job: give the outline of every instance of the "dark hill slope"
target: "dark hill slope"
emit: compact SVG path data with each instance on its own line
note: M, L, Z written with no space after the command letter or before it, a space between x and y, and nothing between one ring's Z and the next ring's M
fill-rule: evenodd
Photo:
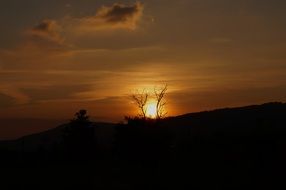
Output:
M250 106L235 108L230 108L220 109L212 111L208 111L196 113L192 113L170 118L164 121L164 125L169 127L171 131L174 131L178 136L178 140L183 140L190 137L195 136L200 136L206 138L224 138L228 137L231 138L253 136L266 136L270 137L275 134L279 136L279 134L284 135L286 131L286 104L282 103L266 103L268 104Z
M0 150L17 151L22 151L29 152L38 150L40 148L51 148L56 145L62 143L65 130L69 125L68 124L64 124L55 128L39 133L28 135L15 140L5 141L0 141ZM109 123L104 123L96 122L98 123L94 123L91 125L95 128L94 132L98 142L100 144L104 147L110 147L112 143L111 141L113 138L115 132L114 129L115 124Z

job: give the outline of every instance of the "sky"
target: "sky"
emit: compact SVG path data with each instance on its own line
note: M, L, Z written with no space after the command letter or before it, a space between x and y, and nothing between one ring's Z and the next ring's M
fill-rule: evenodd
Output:
M135 91L144 89L150 92L167 84L169 88L166 95L168 115L175 115L224 107L232 107L276 101L286 101L286 2L281 0L145 0L138 1L112 0L2 0L0 10L0 119L5 125L0 125L0 139L35 132L37 128L22 124L21 129L15 127L24 120L36 120L43 124L38 129L53 127L47 120L59 121L71 119L78 109L87 109L94 120L115 122L122 121L125 115L137 115L136 108L130 100L129 95Z

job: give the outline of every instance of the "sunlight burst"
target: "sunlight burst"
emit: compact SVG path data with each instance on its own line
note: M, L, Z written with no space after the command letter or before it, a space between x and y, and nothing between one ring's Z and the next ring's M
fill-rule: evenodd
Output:
M156 102L151 102L147 104L146 107L146 116L150 118L156 118L157 114L157 111Z

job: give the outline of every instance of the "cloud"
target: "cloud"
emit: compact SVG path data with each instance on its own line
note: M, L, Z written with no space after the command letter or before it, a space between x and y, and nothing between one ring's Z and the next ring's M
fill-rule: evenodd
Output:
M77 24L77 28L78 30L87 31L92 31L108 29L128 29L132 30L136 29L139 21L142 16L144 8L144 4L138 2L132 5L128 5L120 4L116 3L110 6L102 6L97 12L94 16L85 17L77 19L76 18Z
M12 87L11 87L8 85L4 85L0 84L0 94L3 96L9 97L13 99L14 100L13 103L17 105L27 104L30 100L30 98L25 94L16 88Z
M59 19L46 19L42 20L36 25L32 27L25 31L26 37L27 37L26 42L27 44L36 46L52 48L65 47L69 47L74 46L68 42L70 37L72 40L76 34L85 34L96 31L101 30L113 30L117 29L134 30L136 29L141 18L143 14L144 5L138 2L133 4L127 5L126 4L116 3L110 6L104 6L100 7L94 15L81 17L67 17Z
M103 7L98 11L97 16L98 17L103 19L107 22L114 23L123 22L127 22L131 20L138 19L138 15L139 17L142 13L143 9L143 5L139 3L136 3L136 4L132 6L128 6L120 4L114 4L113 6L109 7Z
M82 92L90 90L92 86L92 84L67 84L62 83L58 84L55 84L43 86L39 86L27 88L20 89L31 98L31 101L36 103L39 102L43 101L62 100L74 100L76 94Z
M58 44L59 45L63 44L64 40L64 39L61 35L62 26L55 20L46 19L41 21L38 24L31 29L28 30L27 33L33 40L38 41L52 43Z
M58 63L66 63L69 57L69 53L68 49L65 49L65 46L59 45L52 42L46 42L45 40L41 41L31 41L27 40L25 43L18 45L19 46L8 51L2 51L0 48L0 67L4 70L34 70L52 68L58 68L60 64Z
M5 94L0 93L0 108L4 108L14 105L14 99L12 97L8 96Z
M133 4L128 5L119 3L116 3L110 6L103 6L98 9L95 14L89 16L77 17L67 17L56 19L44 19L34 26L30 28L25 31L26 37L25 41L26 45L31 46L37 46L41 48L69 48L74 46L70 40L76 38L78 34L82 35L89 34L96 31L116 30L117 29L134 30L136 29L141 18L143 14L144 5L138 2Z

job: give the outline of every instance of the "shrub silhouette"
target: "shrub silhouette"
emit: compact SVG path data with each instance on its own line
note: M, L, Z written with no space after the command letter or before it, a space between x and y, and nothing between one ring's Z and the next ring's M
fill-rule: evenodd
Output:
M89 121L89 116L87 114L87 110L81 109L83 110L81 110L76 113L75 112L75 117L72 121L71 119L71 123L75 126L79 126L79 125L83 126L91 124L90 119Z

